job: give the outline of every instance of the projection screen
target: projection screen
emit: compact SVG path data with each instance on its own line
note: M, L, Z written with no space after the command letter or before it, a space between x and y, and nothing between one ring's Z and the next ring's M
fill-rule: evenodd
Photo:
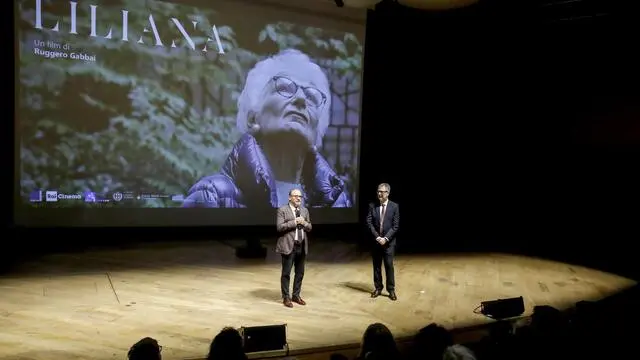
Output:
M287 203L290 189L301 188L313 223L356 223L363 52L365 25L326 18L247 1L110 1L18 0L16 27L18 50L16 65L16 219L19 226L186 226L275 224L275 208Z

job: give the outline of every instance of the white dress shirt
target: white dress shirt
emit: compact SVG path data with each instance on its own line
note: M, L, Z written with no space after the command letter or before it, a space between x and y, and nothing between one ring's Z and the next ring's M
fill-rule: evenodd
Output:
M383 203L381 203L380 210L380 215L382 221L383 210L388 204L388 200L387 200Z
M294 241L302 241L304 238L304 231L298 231L297 226L296 224L296 229L295 234ZM290 207L295 218L296 214L296 209L293 205L289 204ZM300 239L298 238L298 234L300 233L302 238Z
M382 223L383 219L383 212L386 208L388 204L388 200L384 201L386 202L381 203L380 208L380 223ZM384 237L385 240L388 241L388 238ZM384 234L379 234L382 235Z

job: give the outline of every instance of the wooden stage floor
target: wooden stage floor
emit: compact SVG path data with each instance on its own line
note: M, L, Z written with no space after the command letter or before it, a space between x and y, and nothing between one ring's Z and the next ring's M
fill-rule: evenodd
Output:
M292 351L335 345L358 343L366 326L374 322L381 322L389 326L396 336L409 336L428 323L437 322L449 328L465 327L493 321L473 312L482 301L523 295L528 315L534 305L547 304L562 308L570 307L578 300L598 299L635 284L632 280L586 268L538 259L501 254L449 255L399 255L396 260L397 302L392 302L386 297L370 298L372 272L369 254L358 252L354 245L337 242L314 242L311 246L302 294L308 305L285 308L280 301L279 284L280 260L270 243L268 259L246 260L236 258L232 244L219 242L146 245L116 250L99 250L75 254L54 254L22 265L12 273L0 277L0 360L15 359L67 360L81 358L107 359L124 358L130 345L145 336L155 337L163 346L163 359L204 358L211 340L223 326L245 326L287 324L287 335Z

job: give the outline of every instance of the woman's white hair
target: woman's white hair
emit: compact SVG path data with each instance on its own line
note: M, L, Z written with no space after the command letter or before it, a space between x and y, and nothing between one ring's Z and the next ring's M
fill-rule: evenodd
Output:
M250 113L257 111L261 104L264 88L270 81L273 76L284 73L293 68L305 67L309 69L312 81L326 96L326 102L318 113L318 120L317 137L315 143L315 147L320 147L325 133L329 125L330 112L331 106L331 96L329 82L327 77L321 67L312 61L307 55L300 51L293 49L289 49L281 51L277 54L264 59L258 62L249 72L246 79L245 85L238 99L237 127L242 134L247 131L249 126L248 122Z

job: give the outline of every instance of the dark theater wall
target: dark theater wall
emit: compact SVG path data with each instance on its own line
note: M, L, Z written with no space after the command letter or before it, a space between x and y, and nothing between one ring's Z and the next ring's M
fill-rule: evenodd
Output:
M403 8L370 12L366 44L363 135L361 198L374 199L375 184L384 181L392 184L392 197L402 205L401 241L405 250L493 250L531 253L618 268L630 263L628 239L640 236L636 225L639 176L632 165L640 159L639 100L633 89L638 80L627 24L617 13L604 20L553 23L524 11L496 11L485 6L436 14Z

